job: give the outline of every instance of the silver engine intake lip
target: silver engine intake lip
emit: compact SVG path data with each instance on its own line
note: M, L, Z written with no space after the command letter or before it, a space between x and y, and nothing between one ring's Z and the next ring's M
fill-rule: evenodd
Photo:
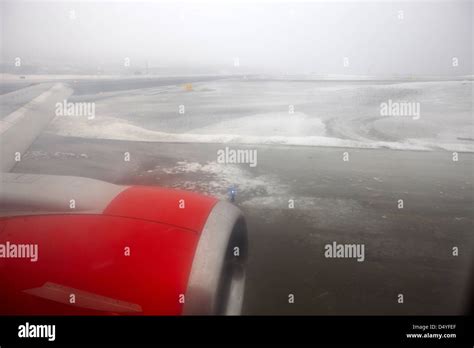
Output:
M242 308L245 284L245 272L247 256L247 231L245 221L239 208L228 202L219 201L213 208L205 224L197 246L188 282L183 311L183 315L240 315Z

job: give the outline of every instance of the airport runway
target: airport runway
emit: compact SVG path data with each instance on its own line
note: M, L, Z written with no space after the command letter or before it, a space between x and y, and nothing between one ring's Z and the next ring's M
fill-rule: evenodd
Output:
M12 171L24 173L83 176L120 184L157 185L196 191L227 199L230 186L237 190L235 203L245 212L249 231L249 264L244 309L246 314L313 314L324 315L347 314L460 314L464 309L472 259L474 208L471 101L472 81L403 83L387 82L307 82L192 79L162 80L66 81L76 91L68 101L97 103L95 119L59 117L39 136ZM394 96L421 101L424 112L420 123L392 118L376 117L380 102ZM325 258L325 246L334 242L365 245L365 260ZM217 163L217 152L226 148L257 151L259 165ZM35 98L47 85L32 84L14 95L4 93L2 103L12 110L28 96ZM187 112L181 118L176 107L185 103ZM193 85L191 92L182 88L185 80ZM297 111L289 116L287 107L293 103ZM124 162L124 152L130 152L131 162ZM459 161L453 161L453 151L458 151ZM453 247L459 247L459 256L453 256ZM399 293L404 295L404 303L398 303ZM287 301L290 294L294 295L294 304Z
M473 189L472 182L473 154L461 154L459 162L453 162L449 152L431 152L303 147L258 146L258 166L216 164L216 152L223 147L218 144L175 144L85 139L43 134L34 144L23 161L14 168L15 172L84 176L121 184L159 185L199 191L226 199L228 187L235 186L237 190L236 204L244 211L248 223L250 248L245 306L245 314L459 314L463 310L473 238ZM359 263L354 259L330 259L324 257L324 244L333 242L365 244L365 261ZM131 155L131 162L123 162L123 154L127 150ZM344 162L342 158L344 150L350 153L350 162ZM459 257L452 256L453 246L459 246ZM404 294L404 304L397 304L397 295ZM404 199L404 209L398 209L397 199ZM295 303L288 304L289 293L295 295ZM288 199L294 199L294 209L288 209Z

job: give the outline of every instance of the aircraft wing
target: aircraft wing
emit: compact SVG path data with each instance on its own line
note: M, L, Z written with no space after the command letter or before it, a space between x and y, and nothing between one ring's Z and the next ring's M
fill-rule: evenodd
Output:
M55 116L55 104L66 99L72 94L72 90L68 87L61 83L55 83L45 91L17 110L0 120L0 172L6 172L10 171L33 142L41 132Z

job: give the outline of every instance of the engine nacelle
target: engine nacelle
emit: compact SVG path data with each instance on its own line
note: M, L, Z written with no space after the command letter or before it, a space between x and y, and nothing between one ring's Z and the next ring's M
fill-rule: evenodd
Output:
M233 205L210 197L189 192L156 187L120 186L85 178L20 174L4 174L0 205L0 315L134 315L237 314L241 313L245 281L245 266L247 255L247 234L245 222L240 210Z

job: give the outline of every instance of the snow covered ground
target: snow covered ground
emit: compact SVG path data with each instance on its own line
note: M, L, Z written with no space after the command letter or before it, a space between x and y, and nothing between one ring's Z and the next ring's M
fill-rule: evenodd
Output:
M180 84L138 89L74 95L69 102L96 102L96 117L92 120L74 117L58 117L48 130L52 133L80 137L140 141L200 143L270 144L370 148L385 148L407 150L440 150L474 152L473 99L473 79L453 81L406 82L394 81L287 81L234 78L193 83L191 90ZM382 103L416 103L419 107L420 115L384 116L381 112Z

